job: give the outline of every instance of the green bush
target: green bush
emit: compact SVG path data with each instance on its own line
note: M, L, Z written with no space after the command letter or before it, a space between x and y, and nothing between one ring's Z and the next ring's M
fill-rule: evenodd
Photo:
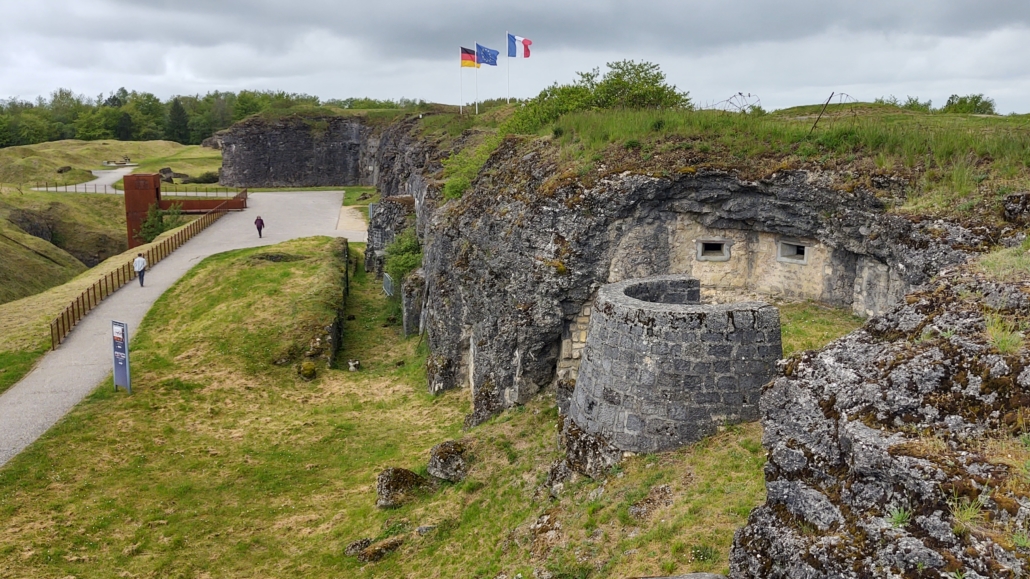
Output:
M422 251L415 231L415 227L411 226L395 237L394 241L386 247L385 270L398 285L402 283L409 273L421 266L422 262Z
M599 69L578 73L578 79L569 85L555 84L545 89L536 97L525 102L502 127L502 133L535 133L542 127L553 124L563 115L577 111L611 109L693 109L688 93L680 93L675 86L666 83L665 75L657 64L625 60L607 63L608 70L602 77Z
M190 180L191 183L200 184L215 184L219 182L219 172L209 171L202 173L196 177L192 177Z
M167 210L161 210L157 204L152 204L148 209L146 216L136 237L146 243L150 243L164 232L180 226L184 223L181 204L174 204Z
M996 115L995 104L993 99L986 97L982 94L972 94L967 96L951 95L945 105L938 111L944 113L985 114Z

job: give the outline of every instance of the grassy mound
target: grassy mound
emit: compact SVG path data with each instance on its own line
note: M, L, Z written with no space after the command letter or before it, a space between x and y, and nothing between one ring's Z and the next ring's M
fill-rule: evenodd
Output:
M220 152L195 146L185 146L169 141L150 141L126 142L113 140L91 141L66 140L0 149L0 184L32 184L47 182L51 184L68 185L86 182L94 178L89 171L103 169L103 161L119 161L125 157L149 167L149 160L160 160L182 155L186 158L193 156L217 155L219 160L215 170L220 166ZM73 170L59 175L56 169L71 166ZM206 166L211 166L211 161L205 161Z
M40 292L68 281L86 269L85 263L92 265L126 250L124 205L121 198L109 195L47 193L24 190L23 192L0 192L0 272L0 304ZM15 223L24 225L28 222L28 229L39 228L51 237L49 241L30 235Z

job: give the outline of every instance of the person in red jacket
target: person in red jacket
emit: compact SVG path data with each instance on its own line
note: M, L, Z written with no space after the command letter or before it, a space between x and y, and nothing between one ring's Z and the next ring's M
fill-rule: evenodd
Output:
M254 223L257 229L258 235L259 233L259 238L262 237L262 231L265 225L264 222L260 216L258 216L255 221Z

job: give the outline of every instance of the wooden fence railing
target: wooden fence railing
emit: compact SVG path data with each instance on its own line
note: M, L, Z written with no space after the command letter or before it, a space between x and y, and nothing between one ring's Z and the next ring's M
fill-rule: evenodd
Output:
M75 326L93 309L107 297L137 277L130 261L101 278L76 297L50 324L52 346L54 350L60 345ZM152 265L159 262L220 218L229 211L225 207L231 200L225 202L203 215L175 233L149 248L143 252L148 264ZM244 190L233 199L246 199L248 193Z

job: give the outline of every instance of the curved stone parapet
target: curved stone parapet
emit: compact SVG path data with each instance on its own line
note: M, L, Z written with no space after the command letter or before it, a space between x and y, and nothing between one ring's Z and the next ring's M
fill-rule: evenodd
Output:
M762 386L774 377L776 361L782 357L779 309L759 301L728 304L701 304L699 281L679 274L623 281L600 288L595 301L582 362L569 411L573 421L586 432L604 437L621 450L639 452L670 450L713 434L720 425L759 419L759 399Z

